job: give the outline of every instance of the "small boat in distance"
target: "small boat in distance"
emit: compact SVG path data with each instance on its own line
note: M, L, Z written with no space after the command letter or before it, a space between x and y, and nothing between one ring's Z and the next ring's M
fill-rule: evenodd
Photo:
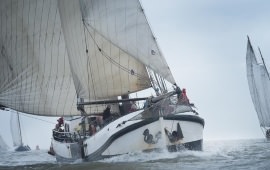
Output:
M11 133L13 141L13 145L15 148L16 146L15 151L30 151L31 149L28 145L24 145L23 142L21 127L21 123L19 113L15 111L11 110L10 111L11 115L10 120L10 125Z

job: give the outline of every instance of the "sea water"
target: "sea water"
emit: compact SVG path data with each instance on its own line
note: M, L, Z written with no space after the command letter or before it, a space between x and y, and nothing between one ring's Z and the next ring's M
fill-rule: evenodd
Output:
M134 170L138 169L163 170L186 169L233 169L231 170L240 169L270 169L270 142L263 139L252 139L250 140L210 141L205 141L203 151L183 151L171 153L167 152L166 150L162 151L146 153L142 152L131 153L94 162L83 162L79 160L75 162L67 164L58 163L53 156L49 155L46 150L36 150L25 152L13 152L9 151L5 152L0 152L0 169L36 169L40 170L47 169L53 170L54 169L81 170L91 170L96 169L101 170L105 169L116 170Z

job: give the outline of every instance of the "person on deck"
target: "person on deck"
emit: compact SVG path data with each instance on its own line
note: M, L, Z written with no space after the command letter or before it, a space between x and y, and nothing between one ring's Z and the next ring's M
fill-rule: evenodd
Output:
M63 124L64 126L64 122L63 117L61 117L57 120L58 122L59 129Z
M186 94L186 89L184 88L183 87L182 92L178 100L179 102L179 104L189 105L189 100Z
M110 112L111 106L109 105L108 104L106 108L103 112L103 120L104 124L107 124L109 121L111 117L111 110Z
M131 107L129 112L133 112L137 110L137 106L135 101L131 101Z

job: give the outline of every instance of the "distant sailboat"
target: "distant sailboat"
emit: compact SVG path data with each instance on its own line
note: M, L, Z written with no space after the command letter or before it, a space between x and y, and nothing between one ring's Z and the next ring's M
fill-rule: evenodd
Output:
M13 145L15 148L16 146L15 151L27 151L31 150L29 146L28 145L24 145L23 142L22 136L21 127L20 117L18 112L10 111L11 113L10 124L11 132L13 141Z
M250 41L249 37L248 36L247 49L246 58L247 76L249 87L250 92L255 109L257 113L260 125L262 129L263 133L267 139L270 139L270 80L269 73L265 64L264 59L259 49L260 54L261 58L261 62L258 62Z

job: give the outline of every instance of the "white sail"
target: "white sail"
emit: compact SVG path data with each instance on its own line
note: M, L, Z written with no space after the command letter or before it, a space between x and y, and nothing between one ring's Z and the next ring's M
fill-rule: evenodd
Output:
M270 104L269 106L270 100L270 81L269 77L268 72L264 63L259 63L256 58L254 51L249 40L248 39L247 50L246 58L247 70L247 75L249 87L252 99L255 109L257 113L261 128L262 127L270 127Z
M15 112L11 112L10 123L11 134L12 136L13 142L13 146L21 146L23 145L21 131L20 127L19 114Z
M158 47L156 40L151 30L143 10L139 1L135 0L116 0L112 1L108 0L81 0L81 6L82 16L86 26L90 29L91 28L95 36L96 34L101 36L105 38L109 43L113 44L122 50L140 61L145 65L150 68L154 71L173 84L176 83L167 64L161 52ZM96 40L104 45L104 41L101 42Z
M60 14L71 65L75 82L75 86L79 96L91 100L105 99L111 97L126 94L144 89L150 87L150 81L145 66L149 67L169 81L174 83L174 79L164 58L158 49L157 44L150 29L142 9L138 1L102 1L59 1Z
M58 9L57 2L53 0L41 1L1 0L0 5L0 94L0 105L11 108L15 110L31 114L55 116L60 115L69 115L80 114L76 108L76 94L68 60Z
M86 99L93 100L106 99L145 89L150 87L150 82L144 65L125 51L95 30L86 23L82 22L83 17L80 9L84 9L85 6L80 6L79 1L59 1L59 6L60 14L69 56L76 89L79 96Z
M94 101L112 99L116 99L120 96L146 89L152 86L146 68L149 68L157 74L172 83L175 82L168 66L160 51L138 0L119 0L115 1L103 0L58 0L39 1L3 0L0 3L0 77L0 105L26 113L51 116L67 115L79 115L76 104L78 98L82 98L86 101ZM90 111L102 111L104 106L91 105Z

